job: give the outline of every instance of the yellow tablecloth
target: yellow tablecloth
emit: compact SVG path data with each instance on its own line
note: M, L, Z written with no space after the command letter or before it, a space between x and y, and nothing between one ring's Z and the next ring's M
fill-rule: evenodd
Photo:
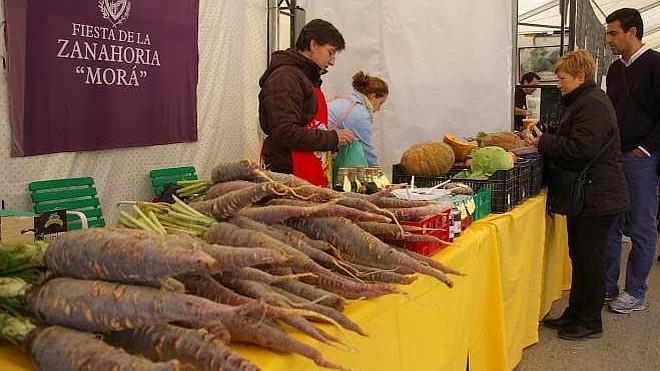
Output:
M508 214L494 215L473 224L453 245L436 254L434 258L443 261L464 272L467 276L454 278L455 288L449 289L430 277L420 277L417 282L405 288L406 295L393 295L372 300L353 303L347 307L346 314L364 328L370 336L366 338L349 334L344 339L350 350L331 348L299 335L293 335L318 348L328 359L356 370L465 370L467 357L473 370L510 370L520 361L523 348L538 342L538 320L547 313L551 304L570 283L570 265L567 257L565 219L547 217L545 211L545 195L527 201ZM308 370L317 368L311 361L296 355L275 355L267 351L251 347L236 347L238 351L252 360L264 370ZM30 362L13 348L0 348L0 370L31 370ZM335 329L324 327L328 332L337 333Z

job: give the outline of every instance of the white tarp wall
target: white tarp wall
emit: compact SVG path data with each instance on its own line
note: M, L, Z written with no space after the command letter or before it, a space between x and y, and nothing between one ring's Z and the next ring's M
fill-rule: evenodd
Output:
M363 70L385 79L390 87L390 96L381 113L377 114L374 127L375 138L384 169L391 169L391 164L399 162L401 154L411 145L420 141L441 141L445 132L462 136L473 135L479 131L510 130L511 125L512 65L512 1L472 0L455 1L447 0L432 1L424 0L310 0L298 3L306 8L307 20L321 18L332 22L342 33L347 43L347 49L338 55L336 63L324 77L324 91L329 97L338 92L346 93L351 91L350 82L354 71Z
M200 176L208 177L214 164L220 161L247 158L257 159L260 146L258 119L258 79L266 67L267 33L267 0L247 0L238 2L229 0L200 0L199 49L200 54L198 96L198 142L193 143L101 151L57 154L22 158L10 158L10 136L7 71L2 71L3 77L0 81L0 198L4 199L9 209L32 210L26 186L32 180L82 176L94 176L106 219L112 222L116 214L115 203L120 200L142 200L151 198L151 189L148 173L152 168L186 165L195 165ZM0 17L5 17L3 8Z

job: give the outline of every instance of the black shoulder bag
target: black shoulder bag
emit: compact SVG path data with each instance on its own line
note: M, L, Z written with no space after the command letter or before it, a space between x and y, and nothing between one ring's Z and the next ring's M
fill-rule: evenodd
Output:
M584 199L585 187L588 181L588 172L595 161L601 158L615 140L613 135L608 142L592 160L580 171L573 171L562 168L551 162L547 165L548 189L548 203L549 211L553 213L570 216L576 216L580 214L584 206Z

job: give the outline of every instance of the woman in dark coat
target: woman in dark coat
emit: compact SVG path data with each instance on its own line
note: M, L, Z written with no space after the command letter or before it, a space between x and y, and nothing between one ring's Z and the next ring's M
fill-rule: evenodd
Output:
M571 171L581 171L592 160L585 187L583 209L578 215L567 217L569 252L573 270L569 304L560 318L543 320L545 326L557 329L560 339L577 340L602 337L601 309L605 295L604 276L604 252L608 235L616 216L628 209L628 192L620 157L620 142L615 111L608 97L594 82L595 60L586 50L577 50L562 57L554 68L559 80L558 86L562 94L562 102L565 108L559 128L555 134L543 134L535 141L541 154L559 168Z

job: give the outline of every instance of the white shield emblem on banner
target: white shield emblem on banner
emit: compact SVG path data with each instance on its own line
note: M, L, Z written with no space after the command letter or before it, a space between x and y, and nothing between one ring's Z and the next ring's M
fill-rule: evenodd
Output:
M127 0L100 0L98 4L104 18L109 20L114 27L124 22L128 17L130 13L131 3Z

